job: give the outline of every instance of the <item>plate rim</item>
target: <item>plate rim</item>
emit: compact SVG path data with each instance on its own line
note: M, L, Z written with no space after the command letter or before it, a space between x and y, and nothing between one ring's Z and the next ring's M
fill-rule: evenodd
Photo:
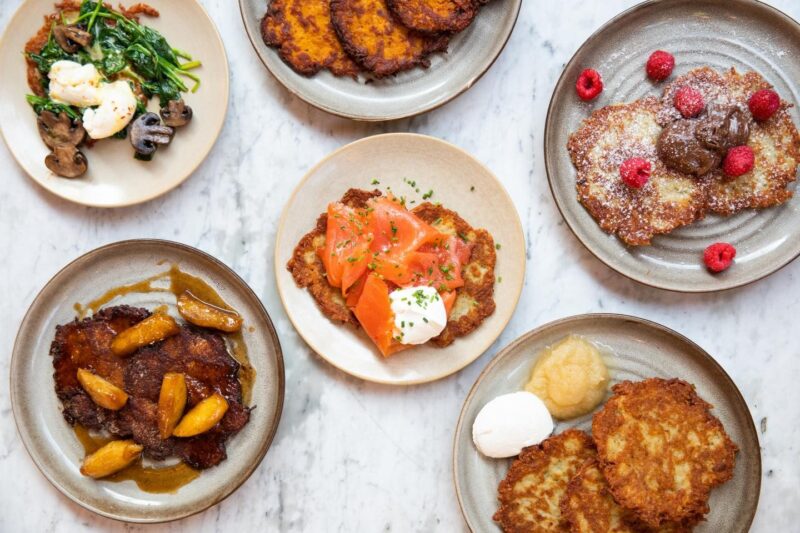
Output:
M530 338L541 334L549 329L567 324L589 320L608 319L634 322L676 338L697 350L705 361L709 363L732 388L734 393L734 401L744 407L750 423L743 429L755 437L759 447L756 463L757 477L755 503L745 531L751 526L755 518L760 500L762 483L762 462L760 441L751 411L738 386L719 362L698 344L679 332L652 320L632 315L616 313L583 313L585 314L572 315L547 322L524 333L507 344L491 359L475 380L463 402L454 431L452 449L452 477L458 503L464 522L471 531L475 531L466 511L460 486L458 482L458 437L463 431L467 406L473 398L479 386L493 368L515 348Z
M157 193L149 193L144 197L134 200L110 203L104 203L76 200L60 194L58 190L46 184L45 180L42 180L35 176L23 165L13 149L2 122L0 122L0 135L17 166L40 188L65 201L78 205L82 205L95 208L110 209L128 207L145 203L167 194L181 185L192 176L210 155L220 136L227 120L228 111L230 100L230 69L226 49L218 28L206 9L199 0L185 0L192 2L198 6L212 28L215 39L222 52L224 74L223 79L224 104L222 116L213 138L206 148L204 156L176 182L167 188ZM0 36L0 51L4 48L11 28L22 14L34 0L23 0L13 13Z
M412 117L426 113L442 107L470 89L491 69L504 50L513 33L519 18L523 0L513 0L516 4L516 11L513 16L513 20L508 32L496 54L487 64L450 94L447 98L436 104L427 104L416 111L408 112L402 112L390 115L373 115L350 113L334 108L326 106L320 102L313 102L272 69L259 50L257 40L260 36L253 36L250 31L245 13L245 3L249 0L238 0L239 9L245 33L256 55L264 67L280 85L290 93L312 107L336 116L360 122L384 122L398 120ZM303 76L295 71L294 75ZM278 56L279 62L283 60ZM268 7L270 2L266 2Z
M77 257L58 270L37 293L20 322L14 342L9 369L9 391L13 417L17 434L29 458L48 482L62 494L81 507L96 514L119 522L130 523L150 524L171 522L201 513L223 501L233 494L248 480L261 464L271 446L280 424L285 398L285 367L281 344L272 320L263 303L253 289L234 270L212 255L199 249L179 242L162 239L137 238L112 242L93 249ZM276 348L276 360L278 368L278 400L275 406L275 419L266 437L262 442L258 459L248 467L240 481L226 494L222 494L193 510L165 518L133 517L117 514L97 508L83 501L77 496L66 490L36 459L30 450L30 443L21 427L18 412L18 403L12 377L19 371L20 359L19 353L20 335L32 312L46 290L55 284L57 279L76 263L93 255L115 248L140 245L142 244L164 246L197 255L209 261L233 276L250 296L254 298L269 327L267 328Z
M459 372L480 358L502 334L513 317L521 297L526 275L527 259L525 254L521 254L522 268L522 282L513 300L512 311L496 338L472 359L459 367L443 374L423 378L404 381L394 381L379 379L346 369L324 355L306 339L291 313L278 276L286 261L280 257L279 241L284 229L290 206L295 200L300 190L311 177L321 167L333 158L356 145L379 139L392 138L413 138L440 144L449 149L453 149L483 167L499 186L508 201L514 208L514 214L524 242L526 242L526 237L519 213L506 187L493 171L479 160L460 147L437 137L421 134L400 132L398 133L386 133L368 136L343 145L329 153L308 170L294 188L283 207L276 230L274 253L274 277L280 301L294 330L312 352L332 366L348 375L355 377L364 381L386 385L402 387L434 382ZM321 319L326 319L323 315Z
M664 3L664 0L645 0L619 13L604 23L579 46L564 66L554 86L546 112L543 142L545 171L550 191L559 213L572 234L585 249L594 257L607 267L626 278L650 287L675 293L690 294L704 294L728 291L755 283L779 271L800 257L800 246L793 256L763 274L733 282L721 279L719 287L696 288L670 284L669 282L660 283L613 265L611 262L600 256L593 246L581 237L576 229L577 223L565 214L565 209L558 197L554 185L556 172L554 168L555 164L547 150L549 136L552 134L552 120L556 95L566 82L565 76L570 67L574 64L577 56L600 38L602 33L624 18L651 6ZM776 16L785 18L789 22L794 24L800 33L800 22L781 10L760 0L738 0L741 2L753 4L772 12ZM675 2L683 0L667 0Z

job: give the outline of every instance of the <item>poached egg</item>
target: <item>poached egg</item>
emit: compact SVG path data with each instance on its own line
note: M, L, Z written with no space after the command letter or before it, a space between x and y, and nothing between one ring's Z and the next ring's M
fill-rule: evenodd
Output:
M110 137L125 128L134 116L137 106L137 99L128 82L123 80L108 83L102 82L102 77L94 65L89 63L84 65L69 60L61 60L54 63L48 75L50 80L49 89L50 98L57 102L83 108L83 125L91 139L100 139Z
M135 114L137 106L137 100L128 82L123 80L101 84L100 90L101 104L96 108L87 108L83 114L83 125L90 137L94 139L100 139L112 136L126 127Z
M85 108L101 104L100 88L102 77L94 65L90 63L84 65L68 60L59 60L53 64L48 74L49 80L49 93L52 100L59 103Z
M487 403L477 415L472 428L473 441L477 449L484 455L491 458L505 458L518 455L523 448L538 444L550 435L554 428L553 420L546 406L536 395L523 391L500 395Z
M401 344L412 345L423 344L440 334L447 324L447 313L442 299L435 288L428 286L421 286L396 289L389 294L391 310L394 314L394 336Z

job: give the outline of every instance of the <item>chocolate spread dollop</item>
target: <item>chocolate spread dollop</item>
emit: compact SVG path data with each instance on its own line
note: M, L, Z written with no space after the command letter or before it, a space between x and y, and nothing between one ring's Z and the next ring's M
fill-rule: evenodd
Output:
M702 118L694 120L680 119L671 123L661 132L656 146L658 155L667 167L686 174L701 176L718 167L728 149L746 144L750 134L750 118L739 106L711 106L708 111Z
M716 168L721 162L722 156L719 151L709 149L696 137L696 132L699 121L695 120L680 119L669 124L660 135L656 146L658 155L667 167L685 174L701 176Z
M696 136L704 145L713 150L726 151L733 147L746 144L749 137L750 129L749 119L743 110L738 107L712 107L704 118L700 120L696 132Z

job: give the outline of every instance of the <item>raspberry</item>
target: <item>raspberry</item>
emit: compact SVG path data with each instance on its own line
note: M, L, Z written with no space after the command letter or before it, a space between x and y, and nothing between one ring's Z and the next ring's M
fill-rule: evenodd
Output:
M768 119L777 112L780 107L780 97L775 91L766 89L758 91L751 96L748 103L749 108L754 118L759 121L764 121Z
M624 183L630 187L638 189L644 186L650 178L651 170L651 163L645 159L639 158L630 158L623 162L620 168L620 174Z
M657 50L650 55L646 65L646 71L649 78L654 81L663 81L671 75L675 65L675 59L673 55L665 51Z
M736 250L733 245L726 243L715 243L706 248L704 252L704 262L707 268L713 272L720 272L725 270L730 267L736 255Z
M603 91L603 84L601 76L595 69L585 69L578 78L576 84L576 90L579 97L585 101L589 101L597 97Z
M727 177L739 177L753 169L754 165L754 151L748 146L745 145L732 148L728 151L723 163L723 170Z
M685 118L690 118L695 117L701 113L705 106L703 95L697 90L689 86L683 86L675 94L673 103L675 107L681 114Z

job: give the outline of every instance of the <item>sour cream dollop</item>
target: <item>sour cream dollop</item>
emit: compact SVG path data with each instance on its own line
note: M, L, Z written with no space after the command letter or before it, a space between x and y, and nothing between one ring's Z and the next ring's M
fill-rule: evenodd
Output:
M442 299L435 288L426 286L397 289L389 294L391 310L394 314L394 337L403 344L412 345L423 344L441 333L447 324L447 313Z
M472 430L473 442L478 450L487 457L496 458L505 458L518 455L524 447L539 444L552 433L554 426L552 418L544 403L532 393L522 391L499 396L490 401L481 409L476 418Z

